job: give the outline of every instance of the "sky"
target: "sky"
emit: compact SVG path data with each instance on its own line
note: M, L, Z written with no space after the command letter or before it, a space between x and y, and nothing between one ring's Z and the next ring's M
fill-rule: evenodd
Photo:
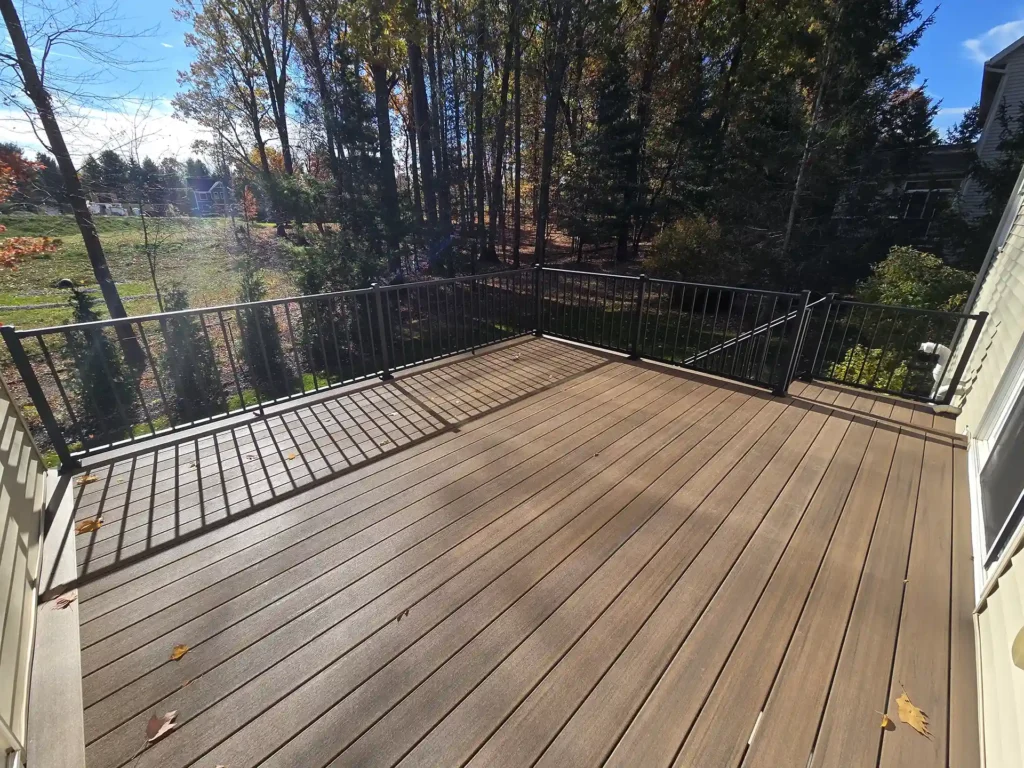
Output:
M173 19L174 0L80 0L82 5L89 2L112 3L125 31L148 31L123 47L122 56L138 61L132 72L114 71L99 74L88 83L91 92L103 97L64 122L67 138L77 159L109 147L123 151L129 136L141 134L135 142L140 155L188 157L193 140L202 136L197 126L174 119L170 100L178 90L177 71L187 68L192 56L183 39L189 25ZM1024 0L946 0L936 10L935 23L924 35L911 60L920 70L919 81L933 98L941 102L936 125L941 134L979 99L983 62L1024 34ZM11 107L0 106L0 141L12 141L35 151L42 148L21 112ZM58 55L51 59L54 70L60 67L71 74L97 69L81 60L73 49L57 49ZM64 7L70 0L23 0L23 15L43 6ZM11 47L5 33L0 36L0 47Z

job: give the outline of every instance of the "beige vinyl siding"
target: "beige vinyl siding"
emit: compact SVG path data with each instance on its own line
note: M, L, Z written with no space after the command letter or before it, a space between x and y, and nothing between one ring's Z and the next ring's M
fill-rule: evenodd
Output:
M958 432L969 431L976 435L981 420L1017 348L1024 338L1024 209L1019 185L1017 193L1008 205L1015 206L1010 215L1009 228L1005 238L995 255L971 311L976 312L987 311L989 316L961 382L960 391L953 403L963 409L957 421Z
M990 768L998 768L1024 765L1024 730L1021 726L1024 721L1024 671L1014 665L1011 656L1011 649L1015 636L1024 626L1024 552L1018 551L998 581L998 585L977 613L979 653L980 704L984 726L982 735L986 765Z
M1024 101L1024 46L1008 56L1004 65L1005 71L978 144L978 158L984 162L993 162L998 156L999 133L1000 129L997 120L999 103L1005 101L1012 117L1016 117L1018 108ZM969 215L980 215L983 211L985 201L983 193L976 183L969 181L965 186L962 198L962 209Z
M5 386L0 382L0 514L0 648L0 748L22 749L26 741L29 674L36 613L37 584L39 568L41 527L45 505L45 466Z

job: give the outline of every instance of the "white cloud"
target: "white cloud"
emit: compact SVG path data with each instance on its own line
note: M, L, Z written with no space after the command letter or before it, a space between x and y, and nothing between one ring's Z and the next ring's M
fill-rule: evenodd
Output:
M172 44L165 43L161 43L161 46L165 48L170 49L174 47Z
M938 115L943 115L962 116L970 107L943 107L938 110Z
M1024 35L1024 18L1002 24L991 28L979 37L965 40L962 44L966 50L968 57L978 63L982 64Z
M131 99L127 99L107 109L92 107L78 109L74 115L63 115L58 117L67 145L77 165L88 155L111 149L126 155L136 152L140 158L148 156L155 160L168 156L183 158L193 153L191 147L195 140L204 137L204 132L196 123L175 118L169 100L159 100L151 104ZM44 133L40 130L33 132L32 125L23 112L15 107L1 107L0 112L0 142L11 142L19 145L31 152L44 151L39 139Z

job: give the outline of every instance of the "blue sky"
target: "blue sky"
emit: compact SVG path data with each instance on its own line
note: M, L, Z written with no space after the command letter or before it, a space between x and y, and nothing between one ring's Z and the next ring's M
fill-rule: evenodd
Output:
M183 44L188 25L173 19L174 0L113 0L126 30L152 29L151 33L131 43L127 55L146 61L135 73L117 72L92 84L94 92L121 99L121 104L96 104L67 129L70 144L78 150L79 157L109 147L122 149L132 121L131 115L143 101L147 111L140 152L156 157L168 154L188 156L191 144L200 134L196 126L176 121L169 101L177 91L177 71L188 68L191 52ZM930 95L943 103L936 124L942 134L979 98L983 62L1024 33L1024 0L947 0L937 8L935 24L926 32L912 59ZM14 141L31 148L39 147L21 115L8 108L0 108L0 141ZM53 61L71 70L83 66L72 55ZM61 7L68 0L42 0ZM95 0L105 5L110 0Z
M924 35L921 43L911 60L919 68L929 94L943 103L936 124L941 133L959 119L964 109L974 104L979 99L983 62L1024 34L1024 2L1001 0L947 0L938 7L935 23Z

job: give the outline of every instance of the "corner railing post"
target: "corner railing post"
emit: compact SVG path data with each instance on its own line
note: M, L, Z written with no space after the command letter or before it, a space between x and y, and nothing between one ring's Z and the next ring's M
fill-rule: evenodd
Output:
M793 339L790 357L781 380L774 390L776 395L784 396L788 393L788 389L793 377L803 345L803 332L807 321L808 307L810 300L810 290L803 290L801 296L797 313L797 324Z
M641 342L643 330L643 305L645 298L645 290L648 280L647 274L641 274L639 278L633 317L634 331L629 359L636 360L641 358L642 344Z
M534 335L540 338L543 334L542 319L542 268L539 263L535 263L533 268L534 272L535 321Z
M62 472L71 471L79 467L79 463L72 457L63 432L52 411L15 328L11 326L0 326L0 331L22 379L33 405L36 409L42 423L60 460ZM12 402L13 408L18 406Z
M382 368L380 378L383 380L389 380L393 378L390 370L390 363L388 351L389 336L383 308L382 289L378 283L372 283L371 285L375 298L378 334L380 341Z
M961 355L942 401L946 406L951 403L977 343L984 325L988 317L989 312L981 311L975 320L973 328Z
M819 336L809 370L805 372L801 378L805 381L812 382L816 373L820 354L832 308L838 294L834 292L827 294L824 306L825 312ZM807 329L805 327L804 334L806 338Z

